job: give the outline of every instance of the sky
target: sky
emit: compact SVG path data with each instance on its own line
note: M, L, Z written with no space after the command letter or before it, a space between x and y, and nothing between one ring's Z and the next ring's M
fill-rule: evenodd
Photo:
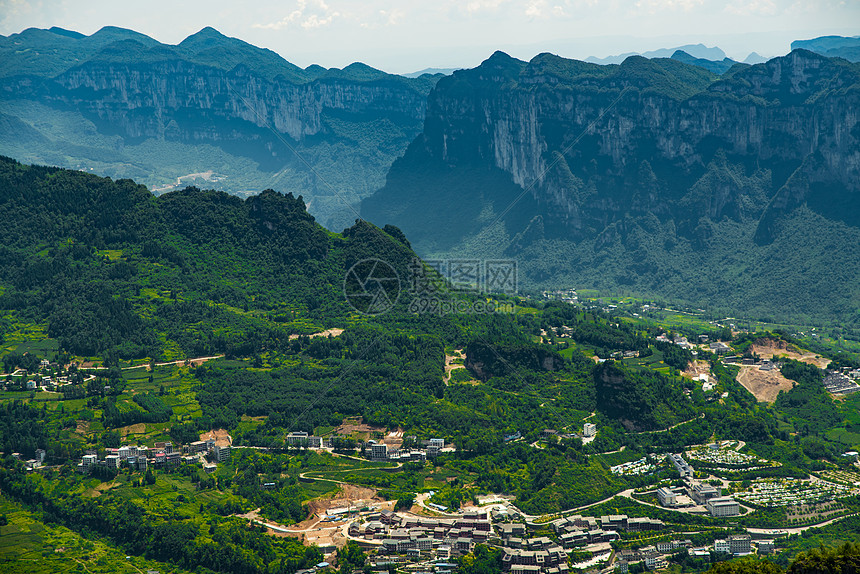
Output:
M0 0L0 35L10 35L31 27L47 28L57 26L90 35L107 24L132 29L171 45L209 25L225 34L277 52L287 60L303 67L314 63L329 67L342 67L357 60L392 73L408 73L426 68L474 67L498 48L524 60L544 51L572 58L598 57L699 43L722 48L730 57L742 60L753 50L767 58L788 53L791 41L831 34L860 36L860 0L431 0L254 0L148 0L142 3L119 0Z

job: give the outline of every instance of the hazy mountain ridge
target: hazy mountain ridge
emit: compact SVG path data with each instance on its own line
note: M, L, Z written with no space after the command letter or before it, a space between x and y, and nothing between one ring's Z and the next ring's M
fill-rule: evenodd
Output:
M498 53L473 70L461 71L441 80L430 96L424 132L390 171L386 187L363 203L363 214L374 222L400 225L421 255L454 253L464 256L518 256L526 283L544 286L561 283L644 290L768 313L775 287L797 301L797 312L847 312L852 307L846 294L831 293L820 277L808 275L814 264L792 275L772 266L756 271L761 257L778 260L790 246L783 242L782 221L823 232L822 222L835 225L831 255L849 270L858 268L848 238L856 236L860 171L860 130L856 113L860 98L858 66L801 50L756 66L738 66L721 79L701 68L673 60L632 57L619 66L599 66L543 54L526 63ZM504 216L505 229L486 229L524 190L529 190ZM707 281L693 275L705 269L719 281ZM760 278L750 282L748 272Z
M426 96L438 76L425 75L416 79L393 76L357 62L341 70L310 66L303 70L273 53L206 28L172 47L127 29L105 28L86 38L34 29L0 39L0 56L7 62L0 77L0 99L5 100L4 111L43 136L36 147L21 142L35 139L7 122L2 152L27 160L79 168L89 166L114 177L136 177L157 188L184 174L207 171L227 172L219 186L234 192L274 184L306 195L313 210L324 222L346 205L333 194L339 191L352 204L381 185L385 170L420 130L425 111ZM94 136L82 143L76 135L82 127L66 128L60 115L81 114L76 121ZM180 144L190 160L170 169L165 168L174 152L166 143ZM159 147L152 157L124 150L142 144ZM249 159L254 178L245 177L232 158ZM348 211L338 222L352 221L355 214ZM215 151L199 148L212 145Z
M851 37L835 36L823 36L817 38L806 40L796 40L791 43L792 50L797 49L806 49L830 57L838 57L846 59L853 62L860 62L860 36Z

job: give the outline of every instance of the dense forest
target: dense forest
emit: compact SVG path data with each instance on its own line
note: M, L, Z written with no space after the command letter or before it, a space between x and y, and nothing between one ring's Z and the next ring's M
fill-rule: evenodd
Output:
M319 456L285 440L289 431L328 434L337 453L363 455L358 436L336 430L346 421L361 421L376 436L401 430L411 444L437 436L456 448L432 461L387 472L352 457L336 479L376 489L380 495L405 505L435 479L435 501L454 508L485 493L505 493L527 514L555 513L613 497L619 492L677 478L663 462L665 453L724 439L744 441L746 451L781 463L763 471L726 473L735 482L767 477L804 477L827 468L848 468L839 445L826 431L850 419L853 402L834 403L821 386L821 371L803 363L783 361L782 374L797 383L770 405L760 402L737 381L738 367L722 363L704 347L696 352L655 338L666 329L591 306L519 297L450 292L443 282L441 296L508 302L510 312L449 314L410 312L408 288L386 314L368 315L351 307L342 290L348 270L357 262L373 257L389 263L404 281L417 265L407 239L395 228L380 229L360 221L340 235L326 232L307 213L302 199L269 190L247 200L192 188L155 197L133 183L0 160L0 240L0 330L8 349L2 364L9 377L0 409L0 447L27 460L44 448L48 469L30 474L11 455L3 459L0 480L2 494L43 514L45 522L104 537L125 551L201 572L292 572L320 561L320 553L289 539L271 538L231 515L259 508L261 516L287 524L303 520L309 499L331 492L331 484L310 486L301 473L325 467ZM167 440L186 445L212 429L225 429L235 446L261 447L269 451L237 448L229 467L209 476L196 464L148 472L100 467L85 477L74 472L84 451L104 452L125 442ZM43 369L69 376L58 392L24 388L20 376L39 378ZM625 476L611 472L611 466L653 455L654 474ZM711 392L682 373L693 359L710 370L715 387ZM480 552L463 569L491 570L498 557ZM786 519L784 511L741 518L748 527ZM643 512L638 502L612 500L602 511ZM600 430L591 443L581 437L584 422L594 422ZM710 518L689 517L697 526L720 526ZM739 353L757 338L737 336ZM731 330L708 326L715 336L733 337ZM155 492L170 502L147 503Z

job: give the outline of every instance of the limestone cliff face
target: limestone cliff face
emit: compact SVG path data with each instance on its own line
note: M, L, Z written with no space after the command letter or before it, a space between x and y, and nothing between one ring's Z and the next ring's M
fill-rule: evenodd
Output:
M692 191L697 181L706 175L716 152L737 162L770 170L773 178L768 196L778 193L790 174L816 156L816 170L805 170L808 183L834 184L851 193L860 192L860 71L857 66L798 49L787 56L718 77L675 61L631 58L619 66L593 66L542 54L527 64L498 53L474 70L462 71L440 81L429 97L420 153L451 167L480 163L504 170L544 208L544 215L564 223L567 233L577 236L590 226L599 232L607 222L631 211L665 214L678 211L675 202ZM688 201L686 217L717 217L739 211L737 195L745 193L744 185L730 181L706 203ZM805 198L795 185L792 197L778 200L778 205L796 205ZM642 161L657 174L652 185L642 173ZM759 203L758 214L767 206Z
M396 116L417 124L425 116L425 95L394 78L364 82L342 79L319 79L308 83L296 84L280 78L268 80L242 67L227 71L183 61L165 61L142 65L92 62L66 72L54 79L43 93L44 99L78 107L88 115L99 119L127 137L172 137L200 142L225 140L240 137L241 126L230 122L242 121L261 128L269 126L297 141L321 133L324 129L321 117L325 111Z

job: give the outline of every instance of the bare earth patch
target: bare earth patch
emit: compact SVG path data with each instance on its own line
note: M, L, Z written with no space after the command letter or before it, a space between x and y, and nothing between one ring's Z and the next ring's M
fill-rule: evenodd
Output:
M456 348L453 355L447 355L446 353L444 372L445 370L444 383L448 386L451 376L451 372L455 369L463 369L466 367L462 364L455 364L454 361L459 359L462 360L465 358L462 350Z
M335 328L331 328L333 329L328 329L321 332L308 335L309 338L322 337L327 337L330 335L336 337L343 333L345 329ZM287 338L290 340L298 339L301 336L297 334L292 334Z
M144 434L146 431L146 423L139 423L123 427L117 430L119 430L123 438L127 437L130 434Z
M778 370L766 371L759 370L758 366L748 366L742 366L737 378L738 381L755 396L757 400L772 403L776 398L780 391L787 391L792 388L793 382L782 375Z
M775 356L784 356L791 359L811 364L823 369L829 364L830 360L811 352L799 349L780 340L776 341L769 339L759 339L750 347L752 352L764 359L770 359Z
M377 432L381 433L385 433L386 429L383 427L373 427L362 422L361 418L357 418L355 419L344 419L343 423L333 431L335 435L354 436L366 440L370 437L371 433Z
M341 488L333 497L312 500L308 504L309 515L307 519L299 523L287 527L282 526L277 530L268 529L267 534L278 537L291 537L296 538L306 545L334 545L338 548L345 547L347 540L343 533L344 522L321 521L329 509L363 506L373 502L389 509L393 508L394 501L384 502L378 496L374 489L352 485L344 484ZM261 517L258 510L237 516L274 525L276 524Z
M682 375L689 378L694 379L703 374L708 375L710 381L713 377L710 372L710 365L707 361L701 360L695 360L688 365L687 369L683 371Z
M86 491L86 494L91 497L98 497L104 492L119 486L119 484L115 482L109 483L102 483L93 488Z
M81 435L86 435L89 433L89 429L90 425L89 421L83 420L76 420L76 430L75 432Z
M232 438L225 429L215 429L208 432L202 433L201 432L199 441L206 441L210 439L214 439L217 446L230 446L232 443Z

